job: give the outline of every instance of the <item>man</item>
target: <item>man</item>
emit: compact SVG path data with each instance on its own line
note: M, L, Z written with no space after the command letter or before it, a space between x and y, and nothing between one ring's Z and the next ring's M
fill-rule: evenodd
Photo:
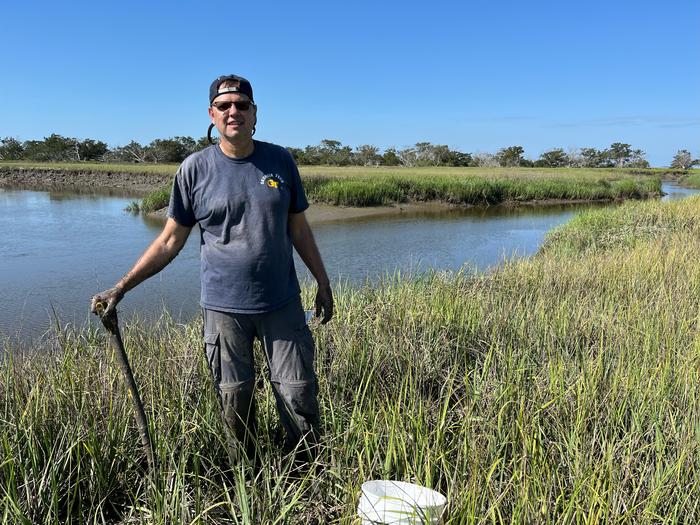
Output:
M162 269L179 253L195 223L200 225L201 273L201 303L203 311L206 355L227 428L235 438L229 441L232 455L242 443L249 458L255 455L255 423L253 343L255 337L262 342L279 414L286 433L285 448L289 451L302 444L299 449L315 456L319 425L318 388L314 368L314 342L307 326L292 256L292 245L318 282L314 313L326 324L333 315L332 291L323 263L304 213L308 205L296 166L286 148L252 139L258 117L251 84L245 78L227 74L214 80L209 91L209 116L220 135L220 142L190 156L181 165L175 177L165 226L158 238L151 244L129 272L112 288L93 297L92 311L98 302L106 302L108 312L121 300L125 293Z

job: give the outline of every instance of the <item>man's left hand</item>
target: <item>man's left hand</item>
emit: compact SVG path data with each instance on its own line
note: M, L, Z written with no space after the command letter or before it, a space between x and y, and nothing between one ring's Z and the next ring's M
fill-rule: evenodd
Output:
M325 324L330 321L333 315L333 298L330 284L323 286L319 286L317 292L315 300L315 317L322 317L321 324Z

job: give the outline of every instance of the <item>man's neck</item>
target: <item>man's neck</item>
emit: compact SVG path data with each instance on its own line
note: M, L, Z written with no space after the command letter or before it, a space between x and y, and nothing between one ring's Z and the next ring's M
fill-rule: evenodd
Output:
M245 158L252 154L254 149L254 144L253 139L240 144L222 140L219 145L222 152L227 156L233 158Z

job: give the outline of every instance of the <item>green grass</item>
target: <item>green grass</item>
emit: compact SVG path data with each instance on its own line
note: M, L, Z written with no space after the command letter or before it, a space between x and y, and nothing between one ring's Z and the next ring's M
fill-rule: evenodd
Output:
M683 178L682 181L683 185L692 188L700 188L700 170L695 169L687 171L688 175Z
M633 203L610 211L590 212L550 236L541 252L531 260L510 262L493 272L481 275L438 273L421 277L388 279L376 287L337 288L337 315L330 325L313 329L318 345L317 367L325 435L318 473L294 474L273 444L278 423L268 385L261 382L259 411L262 470L255 482L247 482L242 469L229 470L217 407L202 354L199 322L182 326L165 318L154 326L136 321L125 326L125 339L149 415L160 467L153 486L142 473L144 456L117 368L101 330L62 330L37 357L10 356L0 368L0 510L5 523L353 523L362 480L392 478L428 485L448 495L447 524L493 523L693 523L700 520L700 340L698 329L700 286L699 197L671 203ZM304 289L305 303L310 304L312 290Z
M143 198L140 208L143 212L152 212L167 207L170 199L171 187L164 187L149 193L146 197Z
M692 236L700 235L700 217L695 206L690 206L686 200L663 203L659 201L642 203L636 202L626 203L614 209L605 209L593 210L578 216L566 224L559 227L549 233L541 251L548 254L574 254L587 255L614 248L633 248L639 244L655 238L681 233ZM697 202L695 196L689 202Z
M419 174L408 172L404 174L376 174L371 177L364 175L305 175L304 186L310 200L336 205L353 206L371 206L410 202L440 201L458 205L491 205L509 202L520 202L554 200L572 201L585 200L605 200L643 198L660 194L661 180L656 177L596 173L591 175L524 173L495 173L491 176L456 174Z
M141 208L140 204L136 201L131 201L123 210L133 214L137 214L141 212Z
M309 201L344 206L378 206L402 203L438 201L458 205L489 205L546 200L577 201L631 199L645 198L660 194L662 170L592 169L482 168L415 168L317 167L301 167L302 178ZM21 166L42 169L90 170L116 172L120 171L171 174L178 168L174 165L112 164L0 163L0 169L4 166ZM148 211L167 205L166 189L157 188L144 199L143 210Z
M374 168L302 167L301 172L307 194L312 201L345 206L361 206L384 205L407 202L441 201L458 205L486 205L543 200L605 200L643 198L660 193L661 179L658 170L646 170L643 175L637 170L592 169L484 168L422 168L380 167Z
M417 202L442 202L458 205L491 205L537 201L578 201L640 199L660 195L662 183L658 177L632 175L609 171L575 174L567 173L531 172L499 170L489 174L474 175L449 169L408 169L404 171L336 169L325 175L305 172L302 177L306 194L311 202L324 203L339 206L382 206L400 203ZM167 205L169 188L156 190L145 198L142 208L147 211L157 208L157 204Z
M131 173L156 174L174 175L178 168L178 164L117 163L81 162L83 163L53 162L15 161L0 161L0 170L5 169L50 170L76 171L83 172Z

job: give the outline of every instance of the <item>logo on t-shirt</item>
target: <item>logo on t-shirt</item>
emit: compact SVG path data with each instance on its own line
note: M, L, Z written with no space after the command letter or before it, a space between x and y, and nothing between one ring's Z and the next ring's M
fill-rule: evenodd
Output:
M287 184L282 177L276 174L264 174L260 180L260 184L264 185L271 188L279 189L281 184Z

